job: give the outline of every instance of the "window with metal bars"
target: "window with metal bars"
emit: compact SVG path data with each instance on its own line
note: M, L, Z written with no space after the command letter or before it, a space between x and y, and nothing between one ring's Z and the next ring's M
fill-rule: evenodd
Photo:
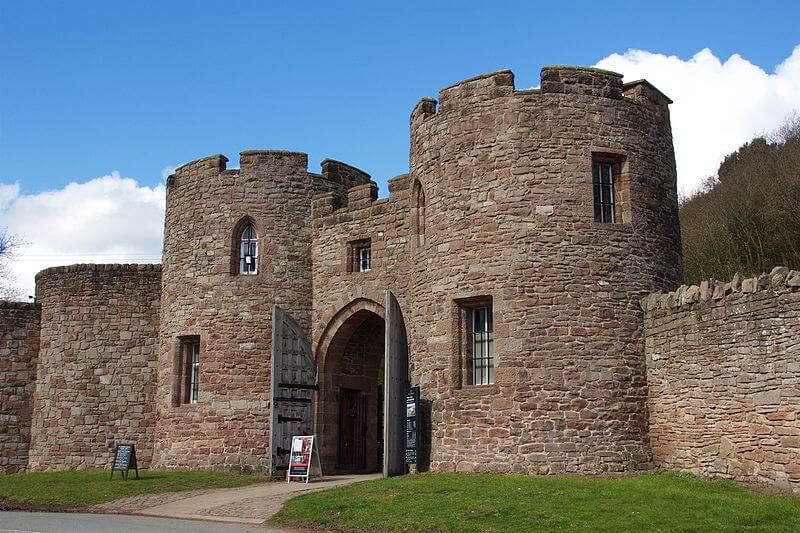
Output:
M348 243L348 272L366 272L372 269L371 239L363 239Z
M607 223L616 223L614 181L615 165L609 162L595 161L593 165L594 212L594 217L596 222Z
M184 369L185 385L184 403L194 404L198 403L199 383L200 357L200 344L199 340L188 340L183 342L183 348L185 365Z
M241 234L240 241L239 274L252 275L257 274L258 268L258 235L256 230L252 223L248 223L243 230Z
M488 385L494 383L494 370L495 366L493 344L493 311L492 306L470 308L469 312L471 325L469 332L470 350L471 376L470 385Z

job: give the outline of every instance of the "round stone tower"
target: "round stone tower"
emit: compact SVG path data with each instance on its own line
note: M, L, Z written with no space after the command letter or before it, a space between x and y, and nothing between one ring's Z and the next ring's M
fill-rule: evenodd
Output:
M311 200L315 193L328 192L342 195L348 186L370 179L368 175L341 163L325 160L322 175L307 172L307 154L283 151L247 151L240 153L240 169L227 169L224 155L212 156L183 165L168 180L164 239L157 425L153 465L162 468L206 468L245 472L264 471L269 466L270 374L273 305L283 308L307 332L310 328L311 290L310 253L310 222Z
M168 182L164 239L158 403L159 417L157 425L154 461L156 467L220 468L245 471L262 471L268 464L269 391L272 307L275 303L288 310L307 328L309 319L310 289L307 219L314 181L307 171L306 154L280 151L242 151L239 169L226 169L227 158L220 154L195 161L178 168ZM241 235L249 224L256 232L252 256L253 270L242 271L240 263ZM198 368L192 378L194 361Z
M547 67L541 73L541 89L516 91L511 71L499 71L464 81L440 91L439 102L424 98L412 112L410 165L416 233L410 264L414 281L410 326L411 381L422 386L424 400L430 403L430 467L435 470L498 471L543 473L620 471L643 467L651 460L646 437L646 385L639 299L651 292L675 287L682 281L675 165L668 110L669 99L645 81L622 84L620 74L591 68ZM493 352L485 351L493 366L492 383L477 385L468 352L475 323L468 318L472 309L491 307L493 314Z

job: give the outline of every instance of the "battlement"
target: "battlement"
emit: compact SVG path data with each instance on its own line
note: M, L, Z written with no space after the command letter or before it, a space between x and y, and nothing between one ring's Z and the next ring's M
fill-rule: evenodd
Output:
M342 162L331 159L324 159L321 164L323 177L331 182L345 186L346 189L359 185L370 183L371 177L369 174L355 167Z
M404 205L408 202L409 182L409 174L403 174L389 180L389 198L378 199L378 185L372 181L354 186L348 189L346 198L342 198L333 192L328 192L314 196L312 203L312 218L316 220L326 219L335 214L334 221L352 218L352 214L371 208L382 209L391 204L400 203Z
M369 174L351 165L331 159L326 159L321 163L322 174L308 173L308 157L307 153L282 150L245 150L240 153L239 168L227 169L229 159L220 153L192 161L178 167L167 180L168 190L181 185L186 179L193 180L216 176L245 177L262 176L268 178L284 176L313 176L322 179L331 185L322 187L323 190L332 187L340 191L369 182L371 178Z
M670 99L646 80L640 80L625 84L622 83L623 74L597 68L574 66L553 65L543 67L540 74L540 88L516 90L514 82L514 73L509 70L501 70L475 76L453 84L439 91L437 111L437 100L430 97L423 98L414 108L411 114L411 124L440 112L444 112L488 100L518 96L535 96L553 94L562 94L622 100L635 103L656 111L672 103Z

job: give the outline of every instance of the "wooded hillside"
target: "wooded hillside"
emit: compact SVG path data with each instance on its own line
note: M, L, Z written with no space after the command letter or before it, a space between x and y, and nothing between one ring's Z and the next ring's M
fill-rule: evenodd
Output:
M795 115L772 135L756 138L725 158L719 168L718 177L709 179L699 191L681 202L680 211L685 283L694 284L711 277L718 279L730 279L737 271L749 275L771 270L774 266L781 265L800 270L800 116Z

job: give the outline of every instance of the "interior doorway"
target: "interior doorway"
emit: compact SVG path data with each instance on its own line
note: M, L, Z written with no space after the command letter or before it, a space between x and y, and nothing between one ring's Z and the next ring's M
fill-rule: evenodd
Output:
M321 457L324 471L336 473L366 473L382 471L383 411L384 349L385 325L383 317L373 310L361 309L351 314L339 324L326 351L320 383L317 425L322 437Z

